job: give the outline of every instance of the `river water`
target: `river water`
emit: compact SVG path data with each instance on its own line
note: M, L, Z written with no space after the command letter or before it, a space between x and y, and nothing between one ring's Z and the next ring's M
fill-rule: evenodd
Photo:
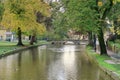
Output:
M112 80L109 76L100 70L94 63L90 62L87 56L86 57L85 48L84 50L85 46L83 45L63 45L59 46L51 45L44 45L46 46L41 46L37 48L35 48L17 53L13 55L8 56L0 59L0 80Z

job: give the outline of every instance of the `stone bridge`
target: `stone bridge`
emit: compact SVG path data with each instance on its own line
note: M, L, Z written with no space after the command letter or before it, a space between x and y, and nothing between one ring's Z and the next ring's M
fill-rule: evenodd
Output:
M88 42L88 40L62 40L58 41L51 41L51 44L67 44L70 45L68 44L74 45L87 44Z

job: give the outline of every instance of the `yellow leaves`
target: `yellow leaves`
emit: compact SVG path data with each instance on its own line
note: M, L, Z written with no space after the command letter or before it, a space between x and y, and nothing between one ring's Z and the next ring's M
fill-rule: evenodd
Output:
M111 32L113 33L117 32L117 34L120 34L120 28L118 26L115 32L114 27L113 25L110 29Z
M98 3L98 7L99 5L101 7L103 4L102 0L101 2L100 0Z
M40 12L43 12L44 15L49 17L50 15L50 6L48 4L42 3L41 4L43 5L40 5Z
M37 34L41 34L45 33L46 30L43 24L37 24L37 25L34 29L36 30Z
M113 25L110 29L111 32L114 33L114 27Z
M113 0L113 4L116 4L116 0Z
M23 3L25 7L26 10L29 11L36 12L34 11L39 12L40 12L45 16L50 16L50 6L49 5L45 3L40 1L41 0L26 0L24 1L23 2Z
M120 2L120 0L113 0L116 1Z
M16 17L15 16L14 14L10 14L8 15L9 12L5 10L3 17L3 19L1 23L3 25L6 27L10 27L14 25L12 24L14 19L12 19Z
M118 34L119 36L120 34L120 27L117 32Z
M49 5L45 3L40 1L41 0L19 0L21 1L17 0L13 0L12 2L9 0L5 2L5 13L4 11L3 19L1 23L2 25L13 30L17 30L18 27L21 27L21 30L25 32L32 31L30 32L34 31L32 30L37 31L35 32L39 34L45 32L45 30L46 30L44 25L42 24L37 23L36 20L36 12L40 11L38 12L40 12L45 16L49 17L50 15L50 7ZM15 11L12 11L11 13L11 8L11 4L15 4L12 6L16 5L14 6L18 6L19 7L14 7L14 9L12 9L12 10L16 10L17 12L16 14ZM23 10L25 11L22 13L18 11L20 11Z

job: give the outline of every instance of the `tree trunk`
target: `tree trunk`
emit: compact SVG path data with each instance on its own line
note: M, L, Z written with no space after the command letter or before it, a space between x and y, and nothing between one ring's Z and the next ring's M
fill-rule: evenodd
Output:
M18 29L18 34L17 32L18 37L18 41L17 45L19 46L23 46L21 35L22 35L21 32L21 30L19 26Z
M31 36L30 43L32 45L33 45L35 41L37 44L37 42L35 34L34 36Z
M98 37L100 48L100 54L103 55L103 54L107 55L107 52L104 40L104 36L102 28L100 26L98 33Z
M89 41L88 45L93 46L92 36L92 32L88 32L88 40L89 38L88 42Z
M102 28L102 25L101 26L100 28L99 26L98 37L100 48L100 54L103 55L103 54L107 55L107 52L104 40L104 36ZM107 7L103 9L103 13L102 16L99 15L98 18L99 19L103 21L104 21L107 16L112 8L114 4L113 1L114 0L109 0L109 2L108 7ZM101 14L101 10L100 12L101 9L99 9L99 5L98 4L99 0L96 0L96 4L97 8L94 9L98 12L98 14ZM100 22L100 24L103 24L103 23Z

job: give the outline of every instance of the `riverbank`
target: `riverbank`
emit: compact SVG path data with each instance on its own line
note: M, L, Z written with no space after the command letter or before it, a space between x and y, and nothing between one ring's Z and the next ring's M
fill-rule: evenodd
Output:
M104 55L101 56L93 51L92 48L88 47L87 46L87 50L86 50L88 54L88 55L92 61L99 65L99 67L109 75L111 75L109 76L115 79L113 80L120 80L120 66L119 68L120 64L110 64L104 61L109 60L113 60L109 57ZM48 42L44 41L39 41L38 43L33 45L29 45L29 43L28 42L24 42L25 46L16 46L16 42L0 42L0 58L4 56L5 56L16 53L16 52L25 50L30 48L39 46L43 44L48 44Z
M48 42L46 41L38 41L38 43L33 44L35 45L30 45L29 42L23 42L24 46L19 46L15 45L18 43L16 42L12 42L4 41L0 41L0 58L4 56L6 56L17 52L23 50L25 50L30 48L39 46L44 44L48 44Z
M120 64L120 63L116 63L118 62L114 63L109 63L107 62L110 61L112 62L114 60L108 56L102 55L97 54L99 53L93 52L95 51L91 49L93 48L87 47L87 50L86 50L88 54L87 54L89 58L90 56L90 60L94 62L105 72L109 75L115 80L120 80L120 66L119 68Z

